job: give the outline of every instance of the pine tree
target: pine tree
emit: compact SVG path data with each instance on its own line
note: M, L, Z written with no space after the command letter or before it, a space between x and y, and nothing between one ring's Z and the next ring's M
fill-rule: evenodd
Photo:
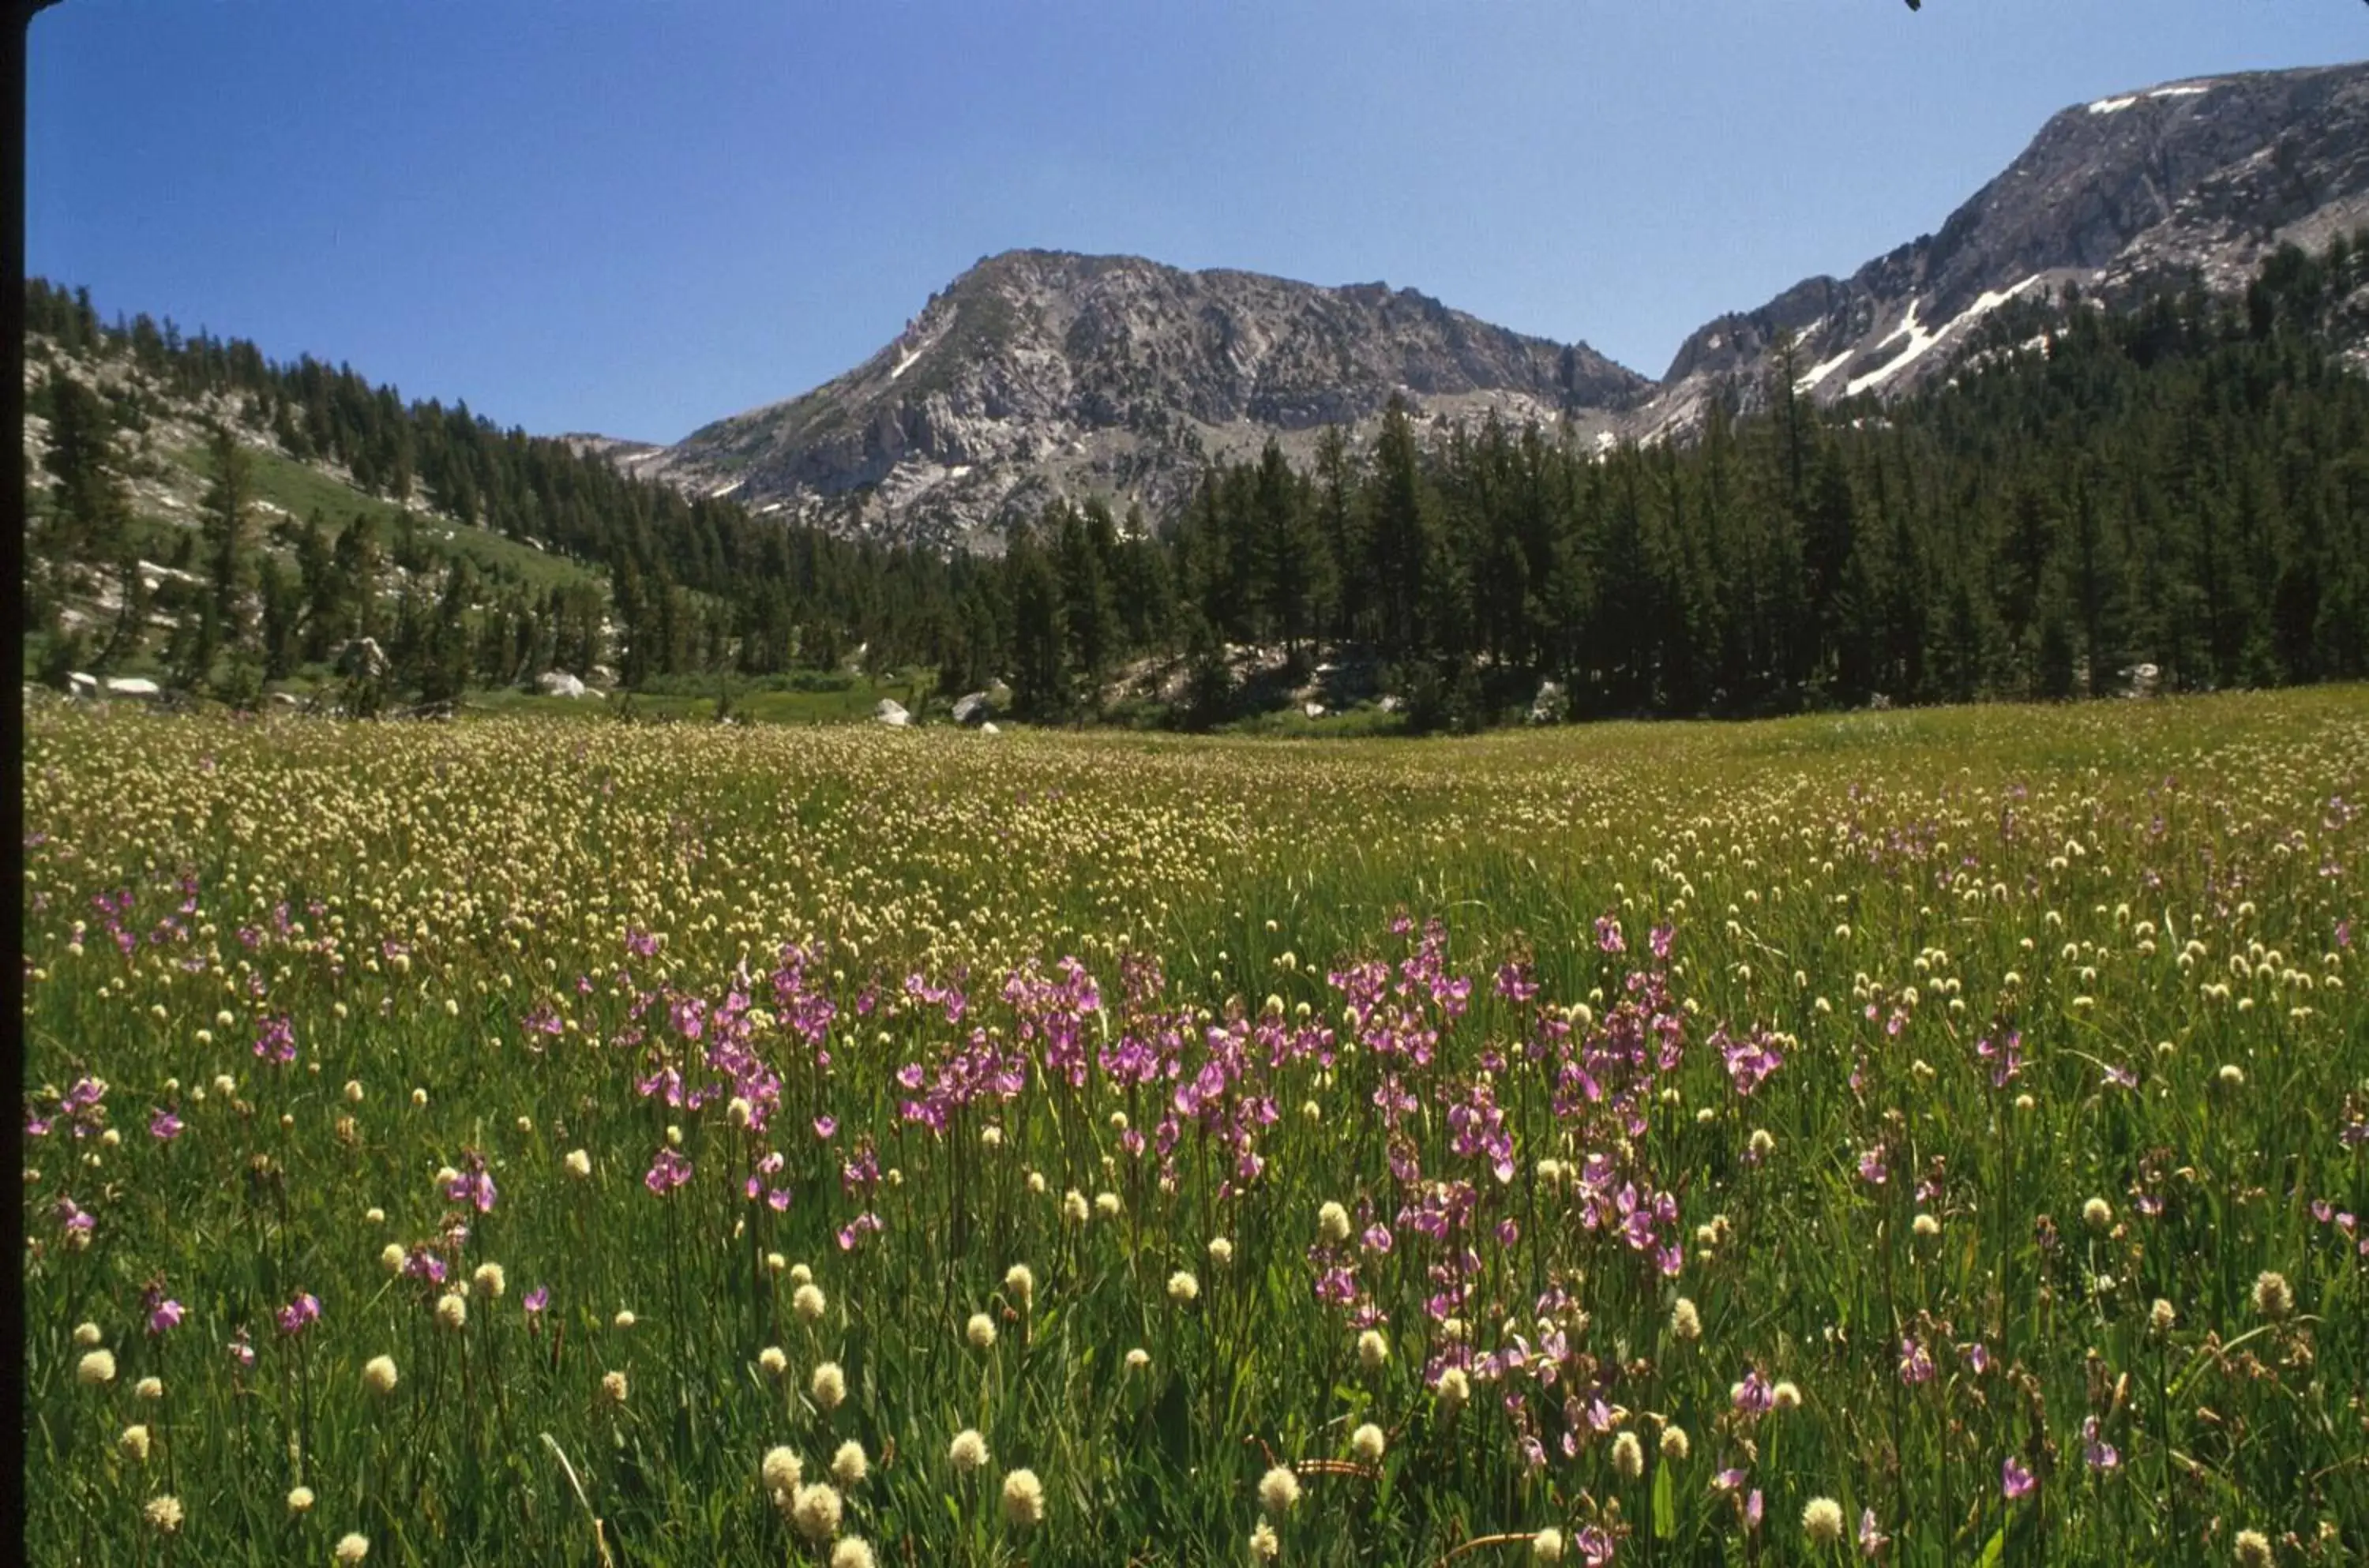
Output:
M1263 448L1256 473L1254 536L1258 546L1259 584L1266 624L1284 644L1288 663L1295 672L1302 668L1304 647L1317 624L1323 594L1322 544L1298 477L1291 472L1278 442L1271 436Z
M73 375L52 370L47 383L50 416L44 464L51 475L52 513L49 534L42 544L61 557L114 563L121 552L131 515L113 438L113 418L107 401Z
M227 643L241 639L244 624L240 589L251 495L251 470L248 456L235 435L226 426L216 423L210 437L208 452L212 474L200 511L201 533L206 545L210 597L207 610L217 636Z
M1403 399L1394 395L1387 406L1377 444L1367 574L1374 587L1379 640L1385 659L1397 659L1428 646L1422 620L1425 567L1433 556L1432 541L1437 529L1434 505L1421 471L1410 412Z
M302 597L300 659L315 663L326 658L339 635L338 589L330 545L325 534L322 516L317 507L309 513L298 538L296 555L299 591Z
M1068 631L1061 582L1033 535L1024 530L1014 540L1005 563L1013 606L1012 637L1013 683L1015 708L1024 716L1042 722L1067 718L1072 704Z
M1068 661L1089 709L1099 710L1102 686L1119 653L1120 622L1110 579L1109 562L1116 546L1115 526L1106 507L1097 499L1082 511L1063 505L1047 510L1045 523L1055 534Z
M258 567L258 592L261 603L262 681L283 681L293 673L302 653L299 632L303 608L301 582L291 579L276 560L266 555Z

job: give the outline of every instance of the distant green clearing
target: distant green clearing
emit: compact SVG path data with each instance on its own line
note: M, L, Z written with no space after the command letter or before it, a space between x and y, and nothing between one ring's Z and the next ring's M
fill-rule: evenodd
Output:
M411 512L392 501L362 492L328 475L279 453L249 450L254 496L287 514L285 519L265 512L270 524L285 521L299 526L316 510L332 538L358 516L369 516L379 524L383 544L389 544L408 525L437 553L464 557L491 577L517 579L531 589L605 584L605 575L572 560L544 552L494 532ZM210 481L213 464L203 448L177 450L173 460Z

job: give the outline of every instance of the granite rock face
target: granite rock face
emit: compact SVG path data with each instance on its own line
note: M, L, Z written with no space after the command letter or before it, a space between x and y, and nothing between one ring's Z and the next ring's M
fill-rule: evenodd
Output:
M1242 271L1187 272L1138 258L1017 250L983 260L933 299L897 339L855 370L798 398L719 420L663 452L621 452L618 460L696 491L729 492L754 508L926 544L981 543L1054 497L1101 494L1161 516L1185 501L1209 455L1255 451L1271 433L1303 448L1329 423L1357 427L1376 420L1395 393L1421 415L1500 414L1516 421L1592 415L1598 425L1651 390L1652 383L1583 345L1561 345L1494 326L1413 291L1376 283L1329 289Z
M1940 229L1868 263L1848 279L1808 278L1754 311L1721 316L1691 335L1678 350L1659 390L1623 427L1634 436L1681 435L1699 425L1710 397L1726 395L1746 408L1765 402L1780 338L1791 335L1797 386L1822 402L1871 391L1894 395L1944 370L1971 327L2010 298L2073 284L2107 303L2166 285L2237 290L2282 242L2318 248L2369 221L2369 63L2192 79L2077 105L2054 116L2009 166L1951 214Z
M2280 243L2316 246L2369 223L2369 63L2175 82L2071 107L2051 119L2020 156L1928 234L1841 278L1805 279L1755 310L1720 316L1688 337L1658 384L1594 352L1496 327L1407 288L1319 286L1236 270L1184 271L1139 258L1019 250L983 259L931 300L897 339L855 369L801 396L716 421L670 448L578 437L624 467L699 494L731 495L755 510L885 540L996 549L1008 527L1058 497L1101 496L1157 521L1187 504L1209 459L1252 456L1270 436L1303 464L1328 424L1368 440L1393 395L1436 427L1496 416L1516 425L1534 420L1581 444L1689 438L1715 401L1747 409L1765 404L1788 352L1794 386L1815 400L1903 394L1948 369L1981 321L2009 302L2076 286L2108 304L2167 284L2237 290Z

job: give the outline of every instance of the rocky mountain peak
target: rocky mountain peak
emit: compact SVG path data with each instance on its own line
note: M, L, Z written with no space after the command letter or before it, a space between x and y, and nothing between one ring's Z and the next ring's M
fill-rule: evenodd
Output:
M2369 63L2187 79L2071 106L2050 118L2019 158L1950 215L1940 228L1868 263L1847 280L1814 276L1752 311L1717 317L1680 347L1656 395L1631 424L1635 434L1681 433L1700 420L1709 398L1727 395L1750 407L1765 392L1774 345L1786 334L1795 340L1801 389L1823 402L1871 391L1893 395L1945 369L1957 344L1983 316L2019 295L2076 284L2102 300L2192 280L2214 291L2238 287L2280 243L2315 246L2369 220Z
M719 420L669 449L619 444L614 460L698 494L733 494L757 509L890 539L994 546L1003 528L1056 497L1100 495L1158 518L1184 505L1211 455L1245 456L1273 437L1303 460L1324 426L1367 435L1394 395L1425 418L1536 420L1584 441L1686 437L1717 401L1751 408L1766 397L1779 345L1790 340L1797 390L1818 400L1901 394L1944 372L1983 318L2018 300L2076 285L2109 302L2169 283L2237 288L2282 242L2315 247L2369 222L2369 63L2180 80L2071 106L2050 119L2020 156L1928 233L1842 277L1806 278L1756 309L1722 315L1689 336L1657 384L1578 343L1560 344L1493 326L1414 290L1376 281L1325 287L1234 269L1183 270L1140 258L1020 248L984 258L930 298L895 339L847 373L801 396Z
M761 509L844 521L897 538L981 541L1059 495L1109 494L1159 514L1183 504L1210 452L1253 450L1271 435L1308 443L1323 426L1374 421L1396 395L1422 413L1555 419L1577 413L1602 424L1652 384L1582 344L1561 344L1497 327L1414 291L1375 282L1329 288L1233 269L1186 271L1132 257L1016 249L984 258L933 297L893 341L846 374L803 396L714 423L640 467L696 489L730 489Z

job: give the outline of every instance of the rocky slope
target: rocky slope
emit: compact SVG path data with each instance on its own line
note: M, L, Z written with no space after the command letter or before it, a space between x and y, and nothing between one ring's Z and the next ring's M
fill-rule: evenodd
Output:
M1324 425L1371 422L1398 393L1424 415L1456 418L1494 411L1517 421L1577 416L1585 433L1608 428L1612 414L1651 390L1651 382L1581 345L1561 345L1494 326L1418 293L1377 283L1331 289L1241 271L1186 272L1137 258L1017 250L983 260L935 297L898 339L850 372L801 397L713 423L660 454L621 449L618 460L695 491L734 494L758 509L822 520L884 536L940 544L985 540L1057 495L1103 494L1157 516L1185 501L1207 456L1254 451L1273 432L1303 452Z
M1974 324L2011 298L2073 284L2109 300L2191 279L2216 291L2238 287L2281 242L2314 247L2369 222L2369 63L2194 79L2080 104L2053 116L2020 157L1950 216L1941 228L1869 263L1846 280L1819 276L1802 281L1755 311L1721 316L1686 339L1656 395L1626 423L1628 434L1681 434L1700 422L1708 398L1728 393L1747 407L1766 395L1774 344L1787 332L1795 339L1797 385L1822 402L1869 392L1894 395L1943 370Z
M1560 426L1579 441L1685 439L1716 398L1751 407L1766 398L1776 345L1791 335L1796 385L1817 400L1905 392L1948 367L1977 322L2008 303L2074 285L2108 301L2170 282L2239 287L2273 247L2289 240L2315 248L2369 222L2369 63L2182 81L2075 106L2052 118L2020 157L1928 234L1842 278L1812 277L1753 311L1720 316L1690 336L1658 384L1578 344L1562 346L1492 326L1414 292L1375 284L1326 288L1239 271L1186 272L1137 258L1017 250L983 260L933 299L899 337L859 367L803 396L715 421L673 447L570 438L694 493L735 495L756 509L889 539L995 546L1003 527L1057 496L1104 495L1157 518L1187 501L1207 458L1251 454L1272 434L1303 462L1327 423L1366 436L1394 393L1433 421L1498 416Z

